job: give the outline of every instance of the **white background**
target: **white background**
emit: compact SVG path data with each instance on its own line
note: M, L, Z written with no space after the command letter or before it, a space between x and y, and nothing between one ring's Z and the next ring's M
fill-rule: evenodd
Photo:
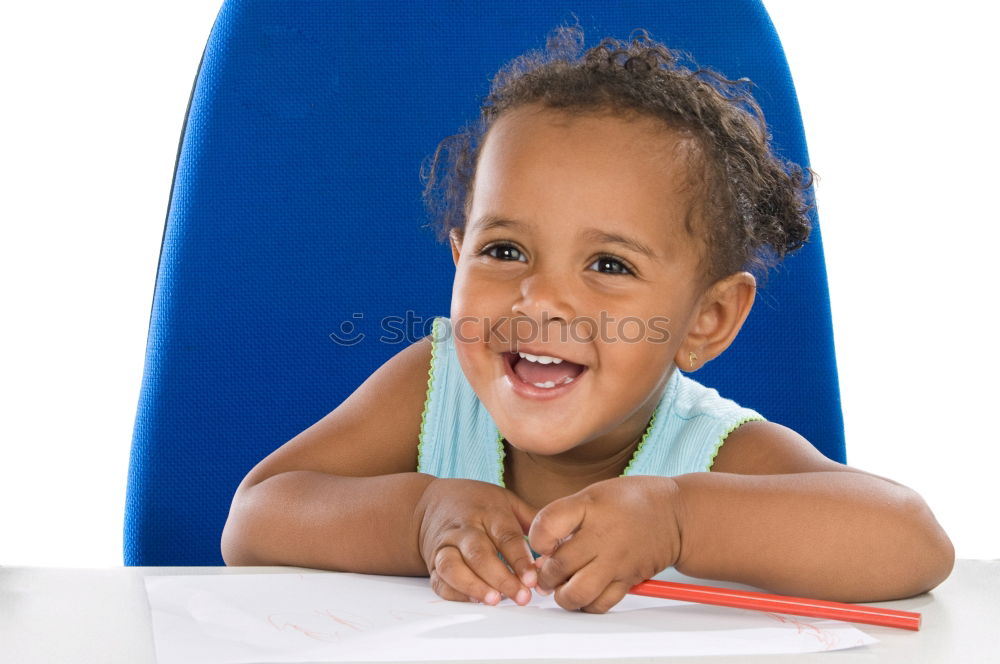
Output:
M177 144L193 78L219 4L212 0L60 2L4 3L0 12L0 124L3 134L0 161L0 287L3 317L0 331L0 565L112 566L121 564L121 533L128 451L140 383L155 272ZM996 57L991 45L997 17L986 3L836 2L766 1L785 44L801 103L813 167L820 175L818 203L827 255L850 463L914 487L928 500L964 558L1000 558L1000 529L995 527L1000 436L991 418L999 408L992 379L997 370L995 256L998 247Z

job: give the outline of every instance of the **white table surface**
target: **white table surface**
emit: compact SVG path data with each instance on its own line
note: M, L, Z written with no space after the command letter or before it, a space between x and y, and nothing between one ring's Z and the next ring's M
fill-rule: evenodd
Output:
M147 575L303 572L294 568L256 568L180 567L89 569L31 568L0 568L0 662L7 664L63 663L82 664L151 664L155 662L150 611L143 579ZM660 662L709 664L715 662L824 662L828 664L871 662L1000 663L1000 561L960 560L950 578L929 594L877 605L923 613L923 623L920 632L863 625L857 627L880 640L869 647L815 654L749 657L667 657L652 659L632 659L628 662ZM573 660L540 660L550 663ZM584 660L590 663L613 660Z

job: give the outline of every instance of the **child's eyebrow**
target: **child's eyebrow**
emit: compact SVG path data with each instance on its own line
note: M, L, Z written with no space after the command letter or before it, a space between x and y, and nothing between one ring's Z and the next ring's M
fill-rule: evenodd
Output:
M595 228L587 228L580 233L583 238L596 242L616 244L628 248L653 260L657 259L656 252L646 244L632 237ZM473 224L481 233L498 228L508 228L525 232L529 230L526 224L519 221L493 215L484 215L476 220Z
M652 260L657 260L656 253L647 245L638 240L621 234L608 232L600 229L590 228L583 231L582 234L585 238L593 240L597 242L617 244L625 247L644 255Z
M477 219L472 225L477 228L481 232L485 232L497 228L509 228L522 231L527 232L527 226L521 222L494 215L486 214Z

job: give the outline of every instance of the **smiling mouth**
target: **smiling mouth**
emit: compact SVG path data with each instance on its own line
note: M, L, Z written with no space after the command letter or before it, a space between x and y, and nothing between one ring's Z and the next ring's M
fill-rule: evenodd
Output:
M511 352L502 353L512 380L517 380L525 385L544 390L553 390L570 384L586 371L587 367L567 360L545 363L533 361Z

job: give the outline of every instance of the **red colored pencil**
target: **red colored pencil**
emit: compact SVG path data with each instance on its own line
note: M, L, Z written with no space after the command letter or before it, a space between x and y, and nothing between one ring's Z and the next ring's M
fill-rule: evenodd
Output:
M760 592L721 588L655 580L648 580L633 587L629 592L638 595L763 611L845 621L914 630L920 630L921 617L919 613L862 605L767 594Z

